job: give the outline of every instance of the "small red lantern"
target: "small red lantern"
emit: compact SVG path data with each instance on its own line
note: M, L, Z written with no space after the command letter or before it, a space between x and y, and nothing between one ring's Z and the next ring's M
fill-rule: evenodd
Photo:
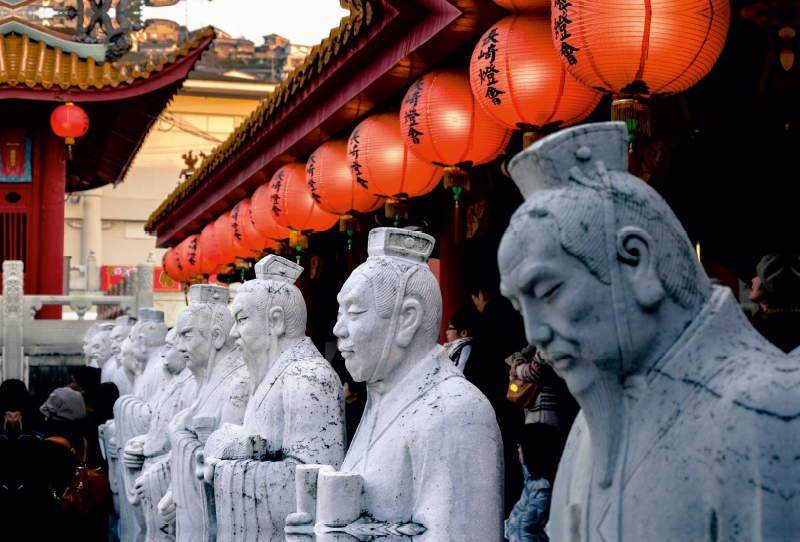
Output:
M231 211L231 232L235 241L242 247L254 253L259 253L263 252L268 242L267 238L258 232L252 220L251 213L251 198L247 197L236 204Z
M214 238L214 221L205 226L200 235L198 247L203 257L203 274L212 275L220 265L228 262L219 249Z
M55 134L64 138L67 145L69 159L72 160L72 148L75 143L75 139L81 137L86 134L89 128L89 117L83 109L71 102L67 103L56 108L51 115L51 126Z
M250 218L258 233L265 238L278 242L290 238L290 229L280 225L275 221L275 217L272 210L273 204L270 194L269 184L265 183L257 189L251 197L250 206ZM276 246L276 252L280 252L280 248Z

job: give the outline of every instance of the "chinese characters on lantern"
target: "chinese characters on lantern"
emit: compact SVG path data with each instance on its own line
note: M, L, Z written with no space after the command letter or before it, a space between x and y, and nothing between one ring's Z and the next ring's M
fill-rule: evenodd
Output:
M307 163L307 167L306 171L308 180L307 185L316 204L321 204L321 196L317 193L315 176L316 166L316 151L310 157Z
M198 244L199 238L195 237L190 240L188 245L187 256L188 261L189 265L193 267L197 264L197 254Z
M557 12L560 12L554 23L554 36L561 41L561 55L565 57L570 65L577 65L577 59L573 54L581 50L565 41L566 39L570 38L572 34L568 32L568 27L572 22L568 17L568 8L573 5L568 0L554 0L554 7Z
M484 60L489 61L487 65L479 69L480 84L487 86L485 97L491 100L494 105L498 105L502 103L499 96L507 92L496 87L498 83L496 76L501 72L496 68L495 63L498 42L498 28L493 28L483 40L478 56L478 60Z
M358 162L360 141L359 140L359 133L360 131L357 127L352 134L350 139L351 147L348 155L353 156L353 162L349 165L355 176L357 183L367 190L368 188L368 179L363 178L361 169L362 165ZM415 115L416 111L414 111Z
M421 115L417 111L418 99L424 85L423 81L418 80L412 87L404 102L413 106L404 115L403 121L406 126L408 126L408 136L414 144L419 144L420 142L419 136L425 134L415 128L418 124L417 118Z
M280 216L282 210L279 206L281 198L280 197L280 189L284 176L284 171L279 171L276 175L272 182L274 186L274 192L271 196L272 204L273 202L272 211L276 218Z
M231 213L231 226L233 230L235 239L241 243L243 237L240 228L239 220L240 210L240 205L236 205L233 209Z

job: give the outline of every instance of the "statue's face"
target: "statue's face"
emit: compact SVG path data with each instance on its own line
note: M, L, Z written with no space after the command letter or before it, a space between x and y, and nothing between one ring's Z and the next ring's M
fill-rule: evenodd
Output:
M105 333L97 333L90 342L88 350L87 361L89 363L96 363L99 367L111 356L109 338Z
M85 356L88 362L90 355L90 349L92 341L90 337L90 330L84 337L83 344L82 348Z
M379 317L373 289L369 281L362 274L353 274L347 281L337 297L339 304L338 320L333 333L339 338L338 347L344 358L348 370L356 381L374 382L383 376L375 374L376 369L383 352L384 345L389 331L391 320Z
M168 334L165 340L165 344L162 350L163 365L166 371L173 375L179 374L186 366L186 361L176 347L175 343L176 341L177 332L173 329Z
M127 371L134 374L138 373L138 366L136 358L134 354L132 341L128 336L123 342L121 346L120 361L121 366Z
M620 357L613 308L611 287L599 281L584 264L563 250L559 241L557 224L551 219L534 219L520 216L504 235L498 253L498 260L501 276L501 291L523 315L527 340L539 349L542 356L566 382L573 393L579 392L597 380L598 370L619 371Z
M236 347L240 352L244 361L250 366L265 358L266 354L270 351L270 339L272 335L268 334L267 314L257 308L251 295L246 292L236 294L232 308L235 323L230 335L235 339Z
M111 332L111 353L115 356L119 356L121 349L122 342L129 336L130 332L130 328L127 326L115 326Z
M211 337L202 337L198 326L197 317L193 314L184 311L179 317L178 324L176 325L177 333L176 345L187 366L191 370L203 369L207 366L210 354L211 344Z

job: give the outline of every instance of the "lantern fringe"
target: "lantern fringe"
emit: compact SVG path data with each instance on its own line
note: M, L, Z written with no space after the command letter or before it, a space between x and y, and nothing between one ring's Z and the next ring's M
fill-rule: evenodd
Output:
M444 188L448 190L457 187L467 191L470 191L470 179L468 173L455 166L448 166L444 168Z
M407 202L408 196L405 194L398 194L387 199L385 203L385 214L386 218L397 219L401 218L404 219L408 219L408 206Z
M293 253L293 246L289 243L281 241L276 240L275 245L275 253L282 256L291 256Z
M339 225L340 233L348 233L348 235L352 235L350 232L360 231L360 220L354 213L351 213L340 216Z
M629 151L633 153L633 145L637 137L649 137L651 134L651 115L649 102L643 98L633 97L619 97L612 100L611 115L611 121L621 121L626 123L629 133Z
M294 230L290 230L290 246L298 249L299 250L304 250L308 248L308 237L302 233L298 231Z
M543 138L545 134L540 131L527 131L523 133L523 149L528 147L537 141Z

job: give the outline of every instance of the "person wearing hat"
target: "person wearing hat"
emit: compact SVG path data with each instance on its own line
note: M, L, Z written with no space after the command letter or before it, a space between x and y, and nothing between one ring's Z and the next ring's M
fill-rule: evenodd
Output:
M82 394L68 387L54 389L39 411L45 416L44 433L47 438L39 442L34 455L35 463L38 467L36 481L38 510L42 510L47 521L42 521L37 533L44 540L66 539L83 540L90 542L102 540L107 537L105 518L85 518L70 513L64 509L54 495L63 496L73 479L80 464L75 454L82 457L87 446L87 466L94 468L100 466L102 461L97 446L93 446L85 437L84 421L86 416L86 408ZM48 439L53 437L60 437L67 440L75 452L58 443Z
M773 253L763 257L756 268L757 274L752 280L752 288L749 299L761 308L754 318L754 326L766 339L788 354L800 345L800 253Z

